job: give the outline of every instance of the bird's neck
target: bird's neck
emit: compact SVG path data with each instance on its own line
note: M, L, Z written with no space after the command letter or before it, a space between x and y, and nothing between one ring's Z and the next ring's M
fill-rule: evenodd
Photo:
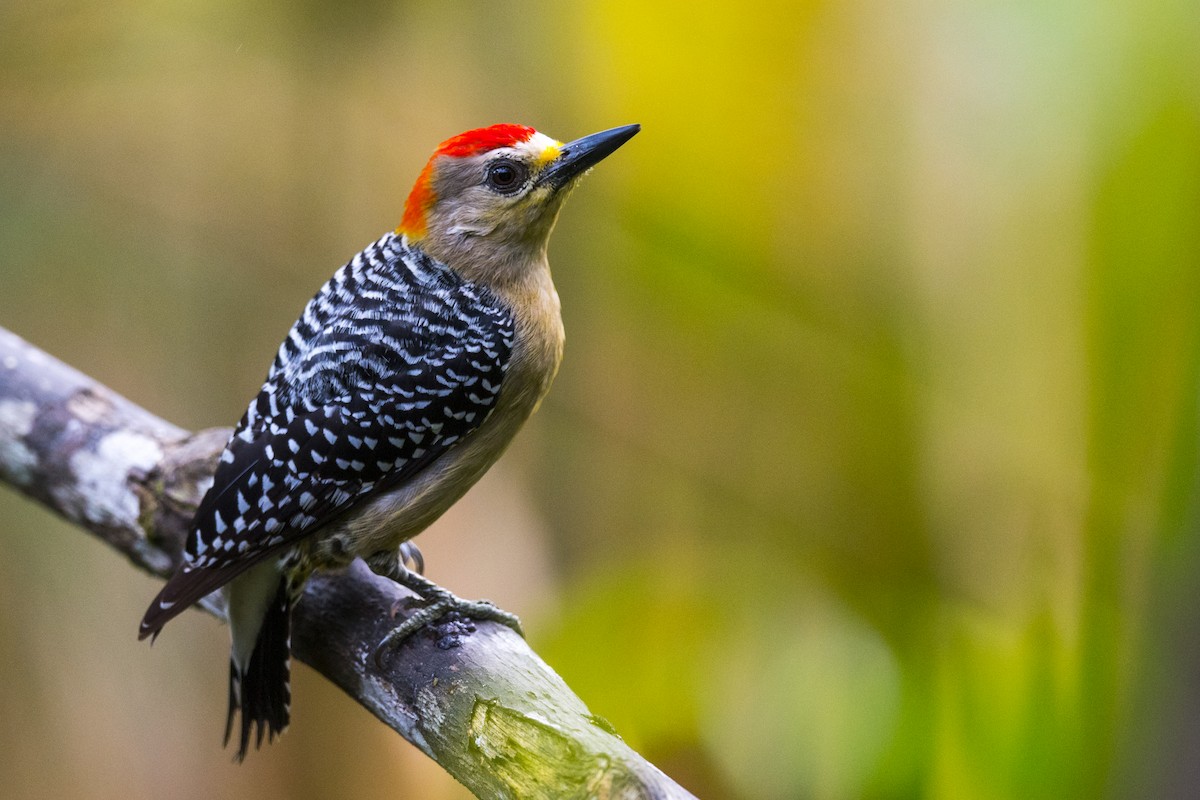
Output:
M564 336L559 297L553 282L548 262L544 254L537 261L525 264L519 272L506 274L504 280L488 280L482 281L513 313L518 329L517 340L523 353L517 353L520 358L530 360L536 372L546 375L545 391L556 372L562 355ZM464 273L469 281L473 278Z
M545 242L521 246L489 247L486 238L472 240L475 247L461 247L454 237L423 236L417 239L404 234L403 241L406 246L418 250L434 260L448 267L461 278L471 283L487 288L519 314L527 310L533 315L551 315L557 318L559 311L559 303L550 272Z
M524 415L532 414L540 404L557 373L563 354L565 335L561 317L559 297L551 279L549 268L543 260L542 268L528 272L524 280L500 289L496 292L513 312L516 321L517 335L512 360L507 370L505 386L514 388L519 397L513 398L515 405L525 408Z
M557 373L563 354L565 335L560 310L560 300L552 279L544 249L539 258L522 263L518 269L473 274L468 270L459 270L463 277L484 284L510 309L516 323L517 333L512 362L509 366L505 384L516 391L519 397L510 398L517 405L525 408L524 415L532 413L540 403Z

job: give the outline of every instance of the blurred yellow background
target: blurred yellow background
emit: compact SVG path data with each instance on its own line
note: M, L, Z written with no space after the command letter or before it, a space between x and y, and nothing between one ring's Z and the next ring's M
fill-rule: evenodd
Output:
M431 577L466 596L489 596L523 616L533 646L640 752L705 799L1194 797L1200 795L1200 545L1196 532L1200 341L1200 19L1194 1L822 2L338 3L117 1L0 4L0 323L175 423L192 428L233 424L258 386L280 340L304 303L337 266L398 222L406 191L437 142L466 128L502 121L529 123L562 140L636 121L644 132L598 168L567 206L550 248L568 332L567 357L553 392L511 452L466 500L420 539ZM149 649L134 633L156 585L98 543L5 489L0 504L0 789L5 798L465 797L465 790L305 666L296 671L293 729L237 768L219 747L226 706L226 630L198 613L180 619Z

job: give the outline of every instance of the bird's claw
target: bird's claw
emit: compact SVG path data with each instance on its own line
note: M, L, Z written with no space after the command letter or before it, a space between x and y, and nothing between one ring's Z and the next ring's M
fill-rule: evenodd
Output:
M471 601L460 598L437 586L436 593L424 594L416 598L405 598L392 605L393 618L402 604L425 603L383 637L375 648L374 655L376 666L383 669L385 656L419 630L451 613L456 613L471 619L494 621L509 627L523 637L524 633L519 618L515 615L501 609L487 600Z
M424 574L425 564L423 556L416 544L411 541L405 541L399 547L399 565L405 569L411 564L414 571L418 574Z

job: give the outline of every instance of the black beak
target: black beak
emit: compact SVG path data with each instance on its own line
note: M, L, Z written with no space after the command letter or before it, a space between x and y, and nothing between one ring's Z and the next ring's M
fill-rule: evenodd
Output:
M609 155L640 131L640 125L632 124L603 131L586 136L568 143L562 147L558 156L538 177L538 184L548 183L556 190L567 185L574 179Z

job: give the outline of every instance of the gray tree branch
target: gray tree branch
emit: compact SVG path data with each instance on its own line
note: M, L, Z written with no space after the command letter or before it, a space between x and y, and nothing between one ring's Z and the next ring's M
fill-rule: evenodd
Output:
M411 593L357 563L341 573L315 575L294 613L293 652L429 756L480 798L689 798L693 796L628 747L603 720L599 720L515 632L494 622L476 622L473 630L452 621L409 638L380 669L372 657L374 646L395 623ZM178 564L191 515L207 487L229 430L220 428L190 433L162 420L7 331L0 329L0 479L110 544L141 569L165 578ZM224 618L219 602L205 602L207 611Z

